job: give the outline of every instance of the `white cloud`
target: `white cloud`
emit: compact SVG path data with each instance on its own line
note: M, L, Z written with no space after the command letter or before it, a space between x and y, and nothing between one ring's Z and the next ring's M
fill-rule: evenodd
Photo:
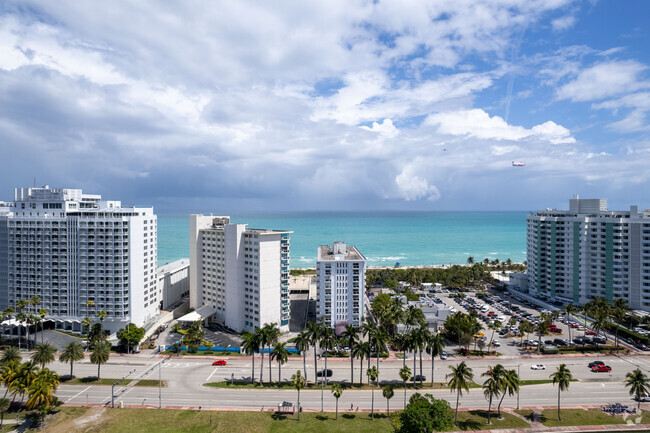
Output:
M586 101L602 99L641 89L650 87L650 81L645 81L638 76L648 68L637 61L629 60L627 61L611 61L598 64L579 72L576 79L564 85L557 90L557 97L560 99L570 99L574 101Z
M561 31L566 30L572 27L575 23L575 16L568 15L563 17L555 19L551 23L553 31Z
M575 139L570 134L569 130L550 121L535 126L531 129L527 129L521 126L514 126L507 123L499 116L490 117L488 113L480 109L438 113L428 116L426 123L430 125L437 125L437 132L444 134L474 137L480 139L489 139L518 141L529 137L533 137L556 144L574 143Z
M418 160L413 163L410 163L403 167L402 171L395 177L395 182L398 188L398 194L405 200L410 201L425 198L429 200L436 200L440 198L440 193L437 187L429 184L426 178L420 175L418 167L420 161Z
M360 128L368 131L376 132L384 136L389 137L394 137L400 132L394 125L391 119L384 119L382 123L373 122L372 127L365 126L361 126Z

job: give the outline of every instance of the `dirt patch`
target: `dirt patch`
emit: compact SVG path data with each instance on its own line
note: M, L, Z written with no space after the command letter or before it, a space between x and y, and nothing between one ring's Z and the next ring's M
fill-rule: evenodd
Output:
M82 432L89 431L89 428L95 427L100 421L103 416L106 409L104 408L92 408L87 410L82 408L64 408L56 417L43 431L47 433L63 433ZM80 415L79 411L86 411Z

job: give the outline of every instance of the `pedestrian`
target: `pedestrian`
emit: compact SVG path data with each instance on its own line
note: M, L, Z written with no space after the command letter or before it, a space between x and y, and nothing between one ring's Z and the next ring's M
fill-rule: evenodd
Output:
M354 405L353 407L353 403L351 403L350 411L353 411Z

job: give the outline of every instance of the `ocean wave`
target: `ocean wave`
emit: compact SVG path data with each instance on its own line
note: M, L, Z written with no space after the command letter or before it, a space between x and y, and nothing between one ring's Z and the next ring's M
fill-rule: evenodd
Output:
M369 260L376 261L393 261L402 260L408 258L405 256L399 256L391 257L393 256L389 256L385 257L373 257L369 258Z
M301 257L297 259L298 262L309 263L313 262L316 260L313 258Z

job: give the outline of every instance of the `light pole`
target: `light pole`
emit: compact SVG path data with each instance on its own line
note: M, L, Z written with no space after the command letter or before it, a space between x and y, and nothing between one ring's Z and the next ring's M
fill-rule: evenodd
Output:
M164 360L159 363L159 408L160 410L162 406L161 399L161 390L162 386L161 373L161 367Z
M324 402L324 380L325 379L321 378L321 386L322 384L321 391L321 414L324 410L323 408Z
M114 408L114 387L119 384L119 381L118 381L114 383L111 388L111 407Z
M520 387L518 387L517 392L517 410L521 409L520 408L519 400L520 394ZM519 374L520 372L520 365L522 364L518 364L517 373L519 378L520 378Z

